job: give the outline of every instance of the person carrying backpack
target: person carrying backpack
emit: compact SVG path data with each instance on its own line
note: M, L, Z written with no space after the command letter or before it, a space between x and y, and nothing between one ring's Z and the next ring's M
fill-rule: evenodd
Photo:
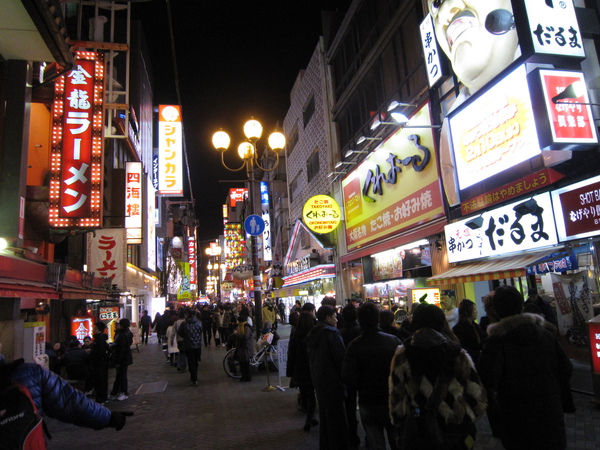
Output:
M487 404L486 392L469 355L461 348L457 338L448 329L444 311L435 305L422 303L415 309L412 320L414 334L399 346L391 363L389 404L391 418L398 431L398 447L403 450L427 449L432 450L469 450L473 448L476 436L476 421L485 411Z
M35 363L25 363L22 358L8 364L1 354L1 343L0 345L0 410L3 414L0 423L0 442L8 448L46 448L44 428L42 421L43 416L51 417L66 423L98 430L110 427L120 431L125 425L126 418L133 415L133 412L114 412L86 397L83 392L76 390L58 375Z

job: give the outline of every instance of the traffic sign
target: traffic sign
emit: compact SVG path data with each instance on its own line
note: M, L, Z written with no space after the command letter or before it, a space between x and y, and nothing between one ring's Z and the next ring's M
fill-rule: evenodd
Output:
M244 227L247 233L253 236L259 236L264 232L265 228L265 223L263 219L258 215L252 215L248 216L244 222Z

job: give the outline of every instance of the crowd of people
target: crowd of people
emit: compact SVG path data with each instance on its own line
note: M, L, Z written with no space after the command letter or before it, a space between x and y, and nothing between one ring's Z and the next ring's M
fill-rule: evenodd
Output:
M468 450L474 447L477 436L476 421L486 412L492 431L506 449L566 449L564 414L575 410L570 388L572 365L558 341L554 315L532 290L527 303L515 287L501 286L484 298L486 316L479 321L475 303L465 298L457 305L447 299L439 306L423 302L412 305L408 311L386 310L373 302L350 301L339 311L334 298L324 297L319 308L311 303L296 303L289 313L290 333L286 371L291 387L298 388L298 408L305 413L303 428L307 433L318 426L320 449L352 449L360 447L359 426L363 428L367 448ZM62 420L94 428L122 428L129 413L112 412L103 406L110 400L122 401L128 397L127 369L132 363L131 347L133 340L129 319L121 319L112 346L108 345L104 322L95 323L93 335L80 343L74 336L65 343L47 347L51 371L22 361L9 365L0 358L0 378L18 380L30 385L39 409ZM253 323L254 312L252 303L206 305L167 310L150 321L146 310L139 321L143 344L147 343L147 336L153 329L164 352L166 361L179 371L189 373L192 386L198 386L198 370L204 346L235 348L243 382L251 381L250 361L266 335L277 335L276 324L282 317L277 306L266 301L262 310L265 326L258 336ZM70 395L79 405L66 405L73 413L58 410L47 401ZM116 367L115 379L109 395L108 367Z
M290 386L299 389L298 406L306 415L303 427L307 432L319 424L320 449L352 449L360 446L357 427L362 425L368 449L425 449L468 450L474 447L477 436L476 422L486 411L492 431L506 449L566 449L564 414L575 410L570 387L572 365L558 341L553 315L547 304L531 308L542 301L532 290L526 303L517 288L502 285L484 299L486 314L485 326L480 328L475 302L464 298L457 306L449 299L439 306L427 303L416 303L405 313L384 309L372 302L350 302L339 312L333 299L325 297L318 309L311 303L295 304L290 314L291 332L288 351L287 376L291 377Z

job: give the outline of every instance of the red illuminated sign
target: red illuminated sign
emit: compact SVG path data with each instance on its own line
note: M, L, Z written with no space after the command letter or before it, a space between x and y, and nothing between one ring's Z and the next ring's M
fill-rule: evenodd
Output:
M557 228L558 235L561 240L565 240L580 239L600 235L600 176L556 190L552 192L552 198L554 206L554 212Z
M55 98L53 106L52 152L49 220L51 225L57 227L100 227L101 221L103 115L104 79L104 66L102 54L91 52L77 52L75 68L55 82Z
M230 206L230 207L234 208L235 207L237 202L240 202L245 200L248 196L248 189L246 188L233 188L229 190Z

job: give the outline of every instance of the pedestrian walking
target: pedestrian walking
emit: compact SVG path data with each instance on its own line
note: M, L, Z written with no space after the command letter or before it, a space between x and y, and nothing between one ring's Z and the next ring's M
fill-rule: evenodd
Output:
M316 391L319 407L320 429L319 441L321 450L348 450L348 426L345 408L346 391L342 379L342 368L345 351L342 335L337 328L336 309L329 305L322 305L317 312L317 324L306 337L306 342L312 380Z
M544 318L535 314L522 313L524 301L520 292L512 286L500 286L495 290L490 307L500 321L487 327L488 336L478 360L477 368L490 397L490 407L493 411L495 429L505 449L527 449L562 450L567 448L564 413L574 411L570 382L573 366L554 334L544 327Z
M190 377L191 384L194 386L198 386L198 365L201 360L202 336L203 326L196 316L195 311L188 308L184 311L185 321L180 325L178 332L183 339L183 345L185 350Z
M254 328L248 322L248 311L245 307L240 313L238 317L238 325L234 332L235 348L236 346L235 357L240 364L241 376L240 381L245 382L251 381L250 361L255 353Z
M139 325L142 333L141 340L143 344L148 344L148 339L151 325L152 321L148 314L148 313L147 309L142 312L142 316L140 320L140 324Z
M369 449L386 450L386 433L388 444L392 450L397 450L396 440L397 432L390 419L388 392L389 391L388 380L391 362L398 346L402 343L398 337L384 332L378 326L380 318L380 312L378 306L371 302L361 304L357 311L358 321L362 330L361 334L348 345L344 360L342 373L344 381L349 391L358 392L358 400L361 422L365 431Z
M128 369L129 365L133 364L133 359L131 349L133 342L133 335L130 329L130 322L128 318L124 318L119 321L115 336L115 360L116 374L111 393L108 397L109 400L115 400L122 401L127 399L129 395L128 388Z
M476 436L476 421L484 412L487 405L485 391L470 357L453 338L445 335L448 325L444 311L435 305L423 303L415 308L411 323L414 333L397 349L391 364L389 404L392 423L397 427L400 449L438 449L467 450L473 447Z
M93 341L90 353L90 359L93 381L93 386L95 394L95 401L101 404L105 404L108 399L108 377L109 355L110 349L107 341L108 337L105 332L106 328L106 324L102 322L95 322L93 329Z

